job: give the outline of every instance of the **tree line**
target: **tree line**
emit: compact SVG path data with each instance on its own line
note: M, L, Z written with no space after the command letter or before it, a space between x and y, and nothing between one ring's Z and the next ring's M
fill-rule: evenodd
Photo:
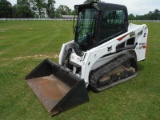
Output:
M61 5L57 8L55 8L55 5L56 1L54 0L17 0L17 4L13 5L7 0L0 0L0 18L60 18L62 14L63 15L74 15L75 13L75 11L70 9L69 7L65 5ZM160 12L157 8L155 11L150 11L148 14L140 15L129 14L128 16L129 20L160 20ZM96 0L87 0L83 3L88 3Z
M75 13L73 9L72 11L68 6L64 5L61 5L57 8L54 6L56 2L55 0L17 0L17 4L13 5L7 0L0 0L0 18L60 18L62 14L63 15L73 15Z
M146 14L142 15L136 15L136 16L132 14L129 14L128 17L129 20L160 20L160 10L156 9L154 11L150 11Z

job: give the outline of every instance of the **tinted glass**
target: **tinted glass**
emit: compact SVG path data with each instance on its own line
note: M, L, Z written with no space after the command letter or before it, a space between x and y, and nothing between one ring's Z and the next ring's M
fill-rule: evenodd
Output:
M104 12L102 21L100 29L100 35L99 40L102 41L108 39L108 40L122 33L123 32L124 32L125 15L125 14L123 10L105 10Z
M85 47L88 47L92 37L94 33L95 21L96 9L92 8L88 8L90 9L85 9L79 13L78 21L77 23L76 36L75 41L80 48L83 47L81 48Z

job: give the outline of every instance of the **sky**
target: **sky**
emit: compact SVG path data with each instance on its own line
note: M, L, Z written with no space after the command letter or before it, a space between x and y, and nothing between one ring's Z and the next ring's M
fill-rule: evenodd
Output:
M160 0L101 0L108 3L110 3L121 4L126 6L128 10L129 15L131 13L133 13L135 15L141 15L146 14L150 11L154 11L155 9L159 9L160 11ZM59 5L66 5L73 10L74 9L74 5L83 4L85 0L55 0L56 2L55 6L57 9ZM12 5L16 4L17 0L7 0L12 3Z

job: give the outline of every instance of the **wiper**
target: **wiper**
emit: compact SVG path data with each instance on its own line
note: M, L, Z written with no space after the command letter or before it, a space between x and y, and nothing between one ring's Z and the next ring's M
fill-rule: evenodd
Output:
M94 24L96 21L96 14L95 14L92 21L90 29L91 34L95 26Z

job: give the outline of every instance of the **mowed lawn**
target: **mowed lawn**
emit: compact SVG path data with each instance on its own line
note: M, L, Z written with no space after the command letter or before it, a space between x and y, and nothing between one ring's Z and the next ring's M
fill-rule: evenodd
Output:
M72 27L72 21L0 21L0 120L109 120L140 120L138 119L147 120L160 120L160 23L146 23L149 28L149 35L147 53L147 59L143 62L138 62L139 69L139 73L137 77L131 80L99 93L95 93L89 90L88 95L89 93L90 102L84 104L70 110L64 112L52 118L31 90L24 79L27 74L42 61L46 58L49 58L55 62L59 61L58 60L58 55L60 51L62 44L70 40L74 39ZM141 22L136 24L142 24Z

